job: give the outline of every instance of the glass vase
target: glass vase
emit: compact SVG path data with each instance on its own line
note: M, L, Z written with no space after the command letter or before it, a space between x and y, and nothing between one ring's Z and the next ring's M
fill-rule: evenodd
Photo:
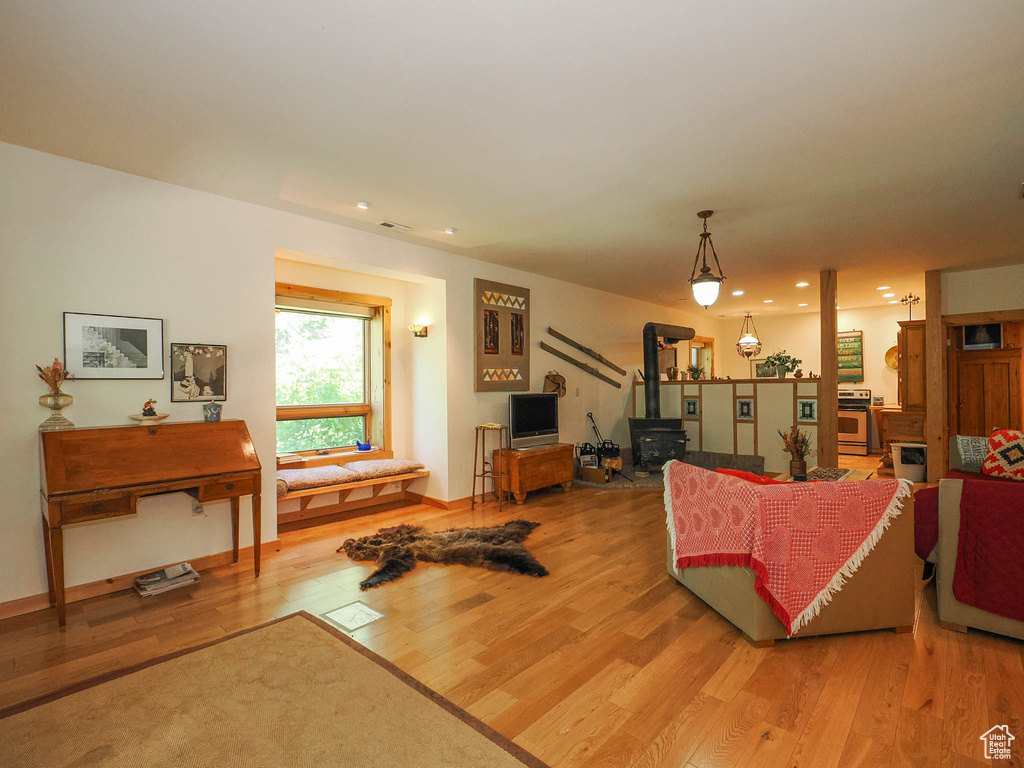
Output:
M50 431L70 429L74 429L74 424L61 413L63 409L73 404L73 397L57 389L52 390L46 395L40 396L38 401L41 406L48 408L53 412L39 427L39 431Z

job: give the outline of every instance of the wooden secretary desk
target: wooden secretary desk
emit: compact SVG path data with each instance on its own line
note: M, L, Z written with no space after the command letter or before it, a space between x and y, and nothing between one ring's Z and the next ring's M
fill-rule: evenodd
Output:
M261 467L244 420L229 420L215 423L193 422L138 426L90 428L40 432L40 470L44 542L50 602L56 605L60 627L66 624L64 569L63 527L75 523L118 518L135 514L139 498L182 491L202 502L230 499L234 562L238 562L240 496L252 495L254 567L255 577L260 574L261 516L260 495Z

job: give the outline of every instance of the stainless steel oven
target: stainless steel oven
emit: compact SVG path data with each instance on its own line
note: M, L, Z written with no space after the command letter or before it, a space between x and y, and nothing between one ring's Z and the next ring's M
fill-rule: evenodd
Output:
M838 408L838 453L845 454L867 456L869 452L870 439L869 422L869 406L871 402L871 389L849 388L840 388Z

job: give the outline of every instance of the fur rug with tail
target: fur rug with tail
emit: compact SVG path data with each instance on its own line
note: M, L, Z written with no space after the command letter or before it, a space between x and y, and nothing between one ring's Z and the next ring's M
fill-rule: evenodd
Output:
M547 576L548 572L526 548L523 542L539 523L515 519L502 526L480 528L464 528L433 532L419 526L403 525L382 529L369 536L344 541L338 552L344 551L351 559L358 561L375 561L378 567L376 571L359 584L362 591L395 580L415 568L417 561L484 567L493 570L507 570L537 577Z

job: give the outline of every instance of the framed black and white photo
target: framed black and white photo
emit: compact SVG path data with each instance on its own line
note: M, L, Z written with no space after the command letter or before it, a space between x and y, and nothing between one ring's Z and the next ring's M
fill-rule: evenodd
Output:
M226 401L227 384L226 379L226 346L222 345L171 343L171 402L208 401Z
M79 380L98 379L114 380L131 379L164 379L163 323L161 319L64 312L64 363L67 370Z

